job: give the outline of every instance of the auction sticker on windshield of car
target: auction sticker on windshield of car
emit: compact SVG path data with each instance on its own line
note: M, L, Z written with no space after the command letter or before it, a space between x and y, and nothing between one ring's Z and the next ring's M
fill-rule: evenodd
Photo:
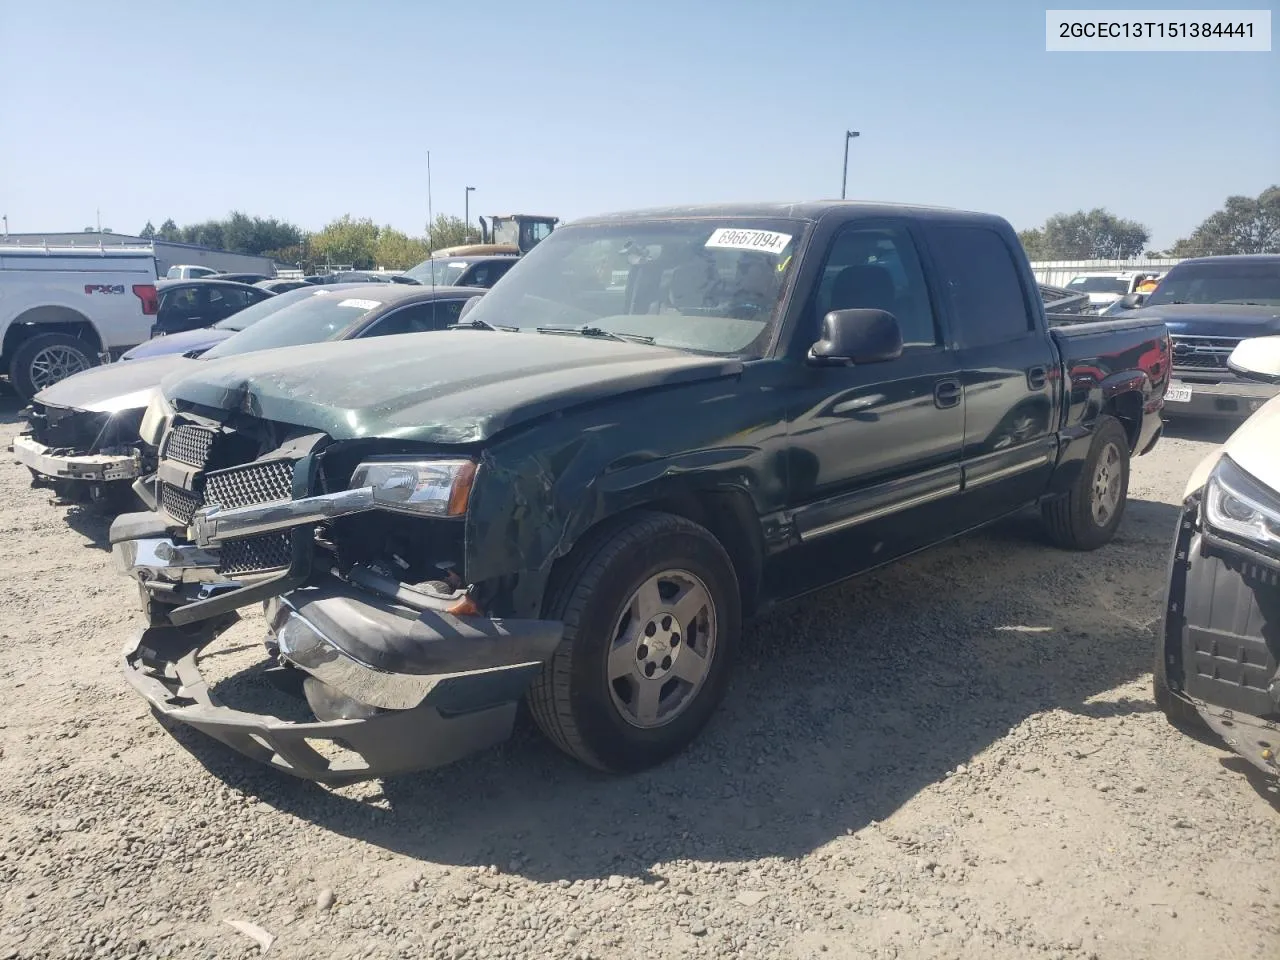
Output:
M337 306L344 307L355 307L366 310L373 309L381 305L380 301L367 299L349 298L341 301Z
M789 234L756 229L720 228L716 229L704 245L709 248L720 248L750 250L774 254L782 253L793 237Z

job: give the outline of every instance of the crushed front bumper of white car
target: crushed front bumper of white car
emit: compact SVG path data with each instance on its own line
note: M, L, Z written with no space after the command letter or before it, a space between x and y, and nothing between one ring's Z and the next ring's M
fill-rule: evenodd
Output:
M99 482L134 480L143 475L142 455L135 449L121 450L117 452L79 455L43 445L27 434L18 434L13 439L10 449L16 460L40 475L51 479Z

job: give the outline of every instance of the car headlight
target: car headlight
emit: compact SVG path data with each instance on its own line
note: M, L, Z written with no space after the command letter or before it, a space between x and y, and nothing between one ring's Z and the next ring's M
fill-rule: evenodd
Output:
M1223 456L1210 475L1205 492L1205 516L1210 527L1239 539L1248 541L1270 553L1280 553L1280 498L1234 464L1227 456Z
M379 460L363 462L356 467L350 483L352 489L372 487L375 500L387 509L409 513L446 517L462 517L466 512L477 464L469 460Z
M146 409L139 430L141 439L150 446L158 447L168 423L175 411L166 399L161 391L157 389Z

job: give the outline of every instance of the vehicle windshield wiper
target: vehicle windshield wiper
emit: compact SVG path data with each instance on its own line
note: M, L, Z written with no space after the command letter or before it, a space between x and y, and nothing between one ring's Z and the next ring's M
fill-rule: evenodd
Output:
M1269 304L1261 301L1238 299L1230 299L1218 302L1225 304L1263 306L1271 306L1274 304Z
M499 325L480 319L476 319L469 321L461 321L457 323L449 325L450 329L468 328L471 329L485 329L497 332L518 332L520 328L513 326Z
M609 331L599 327L585 325L578 327L552 326L540 326L535 328L537 333L565 334L599 338L606 338L626 342L654 343L654 337L630 333L621 333Z

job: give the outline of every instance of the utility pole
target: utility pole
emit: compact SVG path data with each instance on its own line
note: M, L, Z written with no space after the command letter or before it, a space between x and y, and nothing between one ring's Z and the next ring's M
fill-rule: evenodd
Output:
M469 240L469 201L470 193L477 189L473 186L466 186L464 195L465 199L464 204L464 219L467 237Z
M847 129L844 147L844 161L841 196L842 200L846 198L849 141L861 134L857 131L848 131Z

